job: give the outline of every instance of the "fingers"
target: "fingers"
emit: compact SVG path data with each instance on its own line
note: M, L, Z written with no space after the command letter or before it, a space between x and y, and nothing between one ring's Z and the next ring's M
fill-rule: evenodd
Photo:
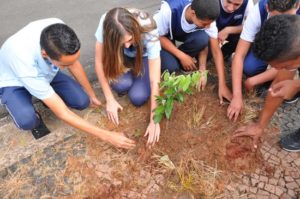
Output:
M219 99L220 105L223 105L224 104L223 97L222 95L219 95Z
M114 124L118 125L119 124L119 120L118 115L117 113L114 113L110 111L107 111L107 113L109 120L111 120Z
M229 119L234 121L235 122L236 122L240 113L240 110L239 110L235 108L231 108L233 107L229 106L227 112L227 116Z
M270 87L269 91L272 97L282 97L283 95L281 91L282 90L276 90L276 91L271 88Z
M127 138L123 135L124 136L124 140L123 141L119 146L119 147L127 149L131 149L135 147L136 145L134 141L128 138Z
M255 136L253 139L253 145L254 149L257 149L258 147L259 137Z
M122 112L123 108L119 103L118 108L118 110L119 108Z

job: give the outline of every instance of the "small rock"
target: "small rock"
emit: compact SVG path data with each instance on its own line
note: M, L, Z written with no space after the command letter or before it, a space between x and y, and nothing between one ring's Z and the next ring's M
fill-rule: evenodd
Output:
M259 180L262 182L268 183L268 177L264 176L260 176Z
M265 190L273 194L275 194L275 186L270 184L266 184L264 188L264 190Z
M286 186L288 189L294 189L299 188L298 184L295 182L289 182L291 183L287 183Z

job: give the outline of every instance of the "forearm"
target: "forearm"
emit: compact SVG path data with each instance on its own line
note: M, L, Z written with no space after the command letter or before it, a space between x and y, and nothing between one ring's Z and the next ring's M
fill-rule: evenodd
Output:
M235 55L234 56L232 64L232 79L233 95L234 99L235 97L242 98L242 79L244 63L244 60L250 48L251 44L251 43L244 40L240 39L237 46Z
M162 48L170 53L179 59L181 56L183 52L179 50L176 46L171 40L164 36L160 36L159 38L161 43Z
M107 79L106 78L102 69L98 69L100 68L100 66L96 66L96 73L101 87L106 100L107 101L111 99L114 99L114 96L111 89Z
M96 41L95 52L95 68L96 74L98 78L100 84L102 88L102 90L106 99L106 101L111 100L109 99L114 99L114 97L107 79L105 76L103 69L102 56L103 46L101 43L97 42Z
M160 74L161 68L160 64L160 60L159 58L157 59L149 60L149 70L150 86L151 90L150 103L151 103L150 108L150 122L153 122L154 111L153 110L157 107L156 96L159 96L159 85L161 73Z
M79 83L84 89L90 97L94 97L96 96L94 91L91 85L83 68L79 61L75 61L77 62L71 67L69 69L70 72Z
M240 34L242 32L243 26L244 25L241 25L237 26L230 26L226 27L226 32L227 30L228 34Z
M265 102L263 110L261 112L259 119L259 124L260 124L262 128L265 128L267 126L273 115L277 109L282 103L284 99L280 97L272 97L270 93L268 92ZM295 75L295 71L280 70L277 74L277 75L275 79L272 83L272 85L285 80L293 79L294 75Z
M109 132L105 130L96 127L80 117L70 110L64 103L60 97L56 94L53 95L53 96L47 99L43 100L43 101L51 110L57 117L70 125L80 130L96 136L100 138L106 142L107 138Z
M218 40L213 38L210 38L211 49L212 53L215 63L218 76L218 78L219 86L223 86L226 85L225 70L223 56L222 52L218 44Z
M206 48L202 50L199 54L198 61L199 59L199 67L198 67L200 71L202 71L206 70L207 62L208 51L208 47L206 47Z

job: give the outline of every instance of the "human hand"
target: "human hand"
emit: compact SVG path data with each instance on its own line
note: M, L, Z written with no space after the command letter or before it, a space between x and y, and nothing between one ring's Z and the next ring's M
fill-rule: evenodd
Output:
M197 61L195 59L188 55L184 53L180 56L179 60L180 59L181 64L184 69L184 70L188 71L192 71L197 69L196 64Z
M253 142L253 147L256 149L261 136L262 136L263 132L264 132L264 128L262 127L257 123L253 123L246 126L243 126L239 128L235 131L233 136L232 139L239 137L242 137L247 136L252 138Z
M108 100L106 106L107 115L108 117L113 123L118 125L119 123L118 112L119 108L121 110L123 110L123 107L114 99L110 99L112 100Z
M243 105L243 101L241 97L240 98L238 97L233 97L229 106L227 110L227 116L230 120L234 120L235 123L238 117L241 112Z
M151 147L154 146L155 143L159 141L160 133L160 125L158 122L157 124L152 121L151 121L148 126L145 135L144 133L144 137L148 136L147 145L147 146Z
M131 149L135 147L136 145L134 141L128 138L123 134L125 133L109 132L108 135L107 141L111 143L113 145L119 148Z
M225 85L221 85L223 86L219 86L218 95L219 97L219 101L222 106L224 103L224 98L229 101L233 100L232 99L232 94L228 87Z
M269 88L269 91L272 97L280 97L286 100L288 100L294 97L299 90L297 87L296 83L295 85L295 80L285 80L280 82L279 82L273 85Z
M200 93L200 91L204 91L205 88L207 83L207 77L208 71L206 70L202 71L199 71L200 75L199 83L197 85L197 89Z
M94 97L90 97L90 107L91 107L95 108L100 106L101 104L101 103L97 97L95 95Z
M218 37L219 43L223 44L228 37L229 35L229 33L225 27L223 30L218 33Z

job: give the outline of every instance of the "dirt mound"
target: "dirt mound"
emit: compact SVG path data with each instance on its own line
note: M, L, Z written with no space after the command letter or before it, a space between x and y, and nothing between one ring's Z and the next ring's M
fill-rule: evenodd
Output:
M94 180L90 181L86 188L89 196L109 195L113 198L152 198L168 198L175 197L180 198L182 193L192 193L195 198L211 198L221 193L228 182L233 179L232 172L251 172L265 164L258 149L255 153L251 149L251 138L241 138L231 141L230 139L235 129L243 123L246 113L239 122L233 123L228 120L226 116L227 106L220 106L213 87L209 87L205 92L197 93L186 97L185 102L181 104L175 104L170 121L164 119L161 123L161 132L160 141L151 149L145 147L146 139L143 135L149 120L149 105L137 108L128 103L120 114L121 122L119 126L113 125L105 116L104 112L93 113L91 117L99 117L98 125L107 129L126 133L130 137L137 141L137 147L130 151L119 150L91 137L87 137L89 155L95 160L85 164L94 164L88 169L94 173L89 179L93 176ZM110 193L99 191L105 184L109 187ZM90 187L100 186L98 190Z

